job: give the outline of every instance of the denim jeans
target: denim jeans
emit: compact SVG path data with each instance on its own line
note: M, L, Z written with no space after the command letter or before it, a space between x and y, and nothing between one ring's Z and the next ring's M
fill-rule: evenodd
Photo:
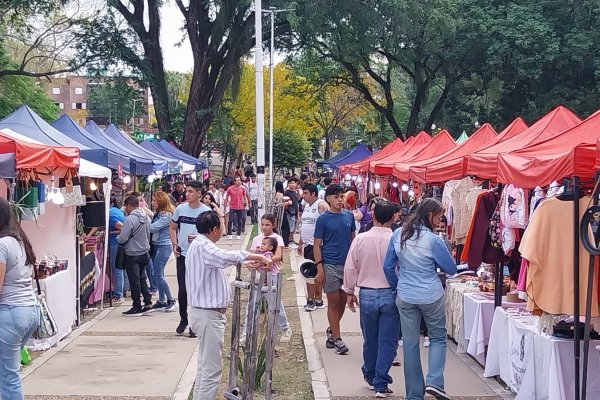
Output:
M154 245L153 250L153 255L154 277L159 294L159 302L163 303L169 300L173 300L169 286L164 277L164 272L166 264L167 263L172 252L172 245Z
M410 400L422 400L424 396L425 384L444 390L444 373L446 357L447 334L444 301L443 296L433 303L420 305L407 303L397 298L397 302L403 333L404 374L406 385L406 397ZM428 360L428 372L424 383L420 354L420 331L421 317L423 317L428 330L430 341Z
M254 224L258 223L258 199L254 200L251 200L251 205L250 212L251 222Z
M155 271L153 260L151 257L146 267L146 274L148 279L149 287L152 290L157 290L158 288L158 283Z
M178 256L176 260L176 265L178 288L178 298L179 308L178 306L181 321L188 323L188 316L187 307L188 303L187 298L187 293L185 277L186 271L185 260L185 256Z
M127 255L125 259L126 269L131 288L131 295L134 309L142 309L140 297L142 295L143 297L144 305L152 305L152 295L150 294L145 272L146 271L146 267L149 261L149 254L137 256L131 256Z
M128 278L123 269L116 268L116 260L118 248L118 244L110 244L109 248L109 252L112 278L113 284L113 297L122 298L125 290L129 290L129 282Z
M230 209L229 218L228 235L232 235L234 228L237 233L237 235L241 235L245 222L245 215L246 211L244 209L238 210Z
M0 399L5 400L23 400L24 396L22 392L21 381L19 374L21 363L21 358L20 351L39 324L39 305L25 306L18 306L0 305Z
M363 339L363 363L362 370L364 378L373 385L376 391L383 391L393 382L389 372L396 354L398 345L399 315L395 302L396 298L396 290L391 288L383 289L376 289L360 288L360 322Z

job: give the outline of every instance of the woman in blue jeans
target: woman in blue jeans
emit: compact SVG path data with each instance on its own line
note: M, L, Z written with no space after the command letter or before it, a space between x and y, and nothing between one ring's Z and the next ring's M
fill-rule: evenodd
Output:
M20 400L24 399L21 386L21 380L19 375L21 358L20 351L39 324L39 306L32 285L32 268L37 258L27 237L15 219L12 211L6 199L0 198L0 400Z
M407 218L401 228L395 231L390 242L384 263L384 272L391 287L397 287L397 297L396 302L399 311L403 338L404 372L406 387L406 397L410 400L422 400L426 392L438 399L451 399L444 391L444 373L446 357L446 342L447 338L444 302L444 291L436 269L441 268L446 274L456 274L456 265L443 240L433 232L440 223L444 210L440 202L431 198L423 200ZM424 381L421 364L419 342L421 317L425 322L430 340L427 377Z
M173 251L169 231L170 222L174 211L174 207L168 196L165 192L158 191L153 194L151 206L155 212L150 229L151 237L151 255L154 268L154 274L159 294L159 299L147 313L161 310L162 311L171 312L176 310L177 305L171 293L169 286L164 277L164 269Z

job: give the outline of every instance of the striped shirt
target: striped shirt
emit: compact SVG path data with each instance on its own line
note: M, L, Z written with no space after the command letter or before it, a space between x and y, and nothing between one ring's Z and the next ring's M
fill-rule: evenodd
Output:
M227 277L225 274L224 269L244 260L248 257L249 253L245 251L226 251L221 249L204 235L200 234L192 241L188 249L185 260L186 270L185 279L188 296L188 300L191 307L200 308L224 308L228 306L230 295L230 289Z

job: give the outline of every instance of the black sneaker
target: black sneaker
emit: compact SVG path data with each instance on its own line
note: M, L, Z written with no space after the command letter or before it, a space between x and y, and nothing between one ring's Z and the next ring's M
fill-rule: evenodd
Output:
M180 322L177 328L176 329L177 334L182 336L188 324L187 321L180 321Z
M349 350L341 338L339 338L334 341L334 345L336 354L341 355L343 355L349 352Z
M376 390L375 397L378 398L386 398L394 393L393 392L393 391L388 388L387 388L383 390Z
M426 386L425 391L426 393L431 395L437 400L449 400L452 398L451 397L447 395L444 389L440 389L432 386Z
M317 309L324 309L325 307L324 303L321 299L321 301L315 300L315 304Z
M190 327L188 334L189 332L189 337L192 338L197 338L197 334L196 336L195 331L194 333Z
M148 305L144 305L143 309L142 307L142 312L145 313L151 312L151 311L153 308L151 304L146 304Z
M304 307L305 311L309 312L312 311L316 310L317 308L314 300L308 300L306 305Z
M142 316L143 310L141 309L137 309L132 307L131 309L122 313L123 316L128 317L138 316Z
M331 328L328 327L326 331L327 338L326 341L326 348L331 349L335 348L335 345Z
M148 315L154 312L159 311L164 311L167 305L166 304L166 303L157 302L151 307L148 306L144 307L144 315Z
M175 311L178 307L176 301L174 300L168 300L165 308L165 312L171 312Z

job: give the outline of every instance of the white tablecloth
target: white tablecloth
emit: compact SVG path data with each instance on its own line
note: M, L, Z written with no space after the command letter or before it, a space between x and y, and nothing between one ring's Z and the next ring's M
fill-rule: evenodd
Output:
M484 376L490 377L499 375L503 381L509 385L512 391L517 394L516 400L534 399L539 400L568 400L574 398L574 370L573 341L560 339L545 335L539 334L537 328L537 317L531 317L520 318L510 315L503 308L497 308L495 312L490 337ZM600 341L590 341L587 394L587 399L600 399L600 352L595 348Z
M42 340L29 339L27 347L32 350L46 350L54 346L71 332L72 326L76 319L76 296L75 287L71 275L68 271L61 271L47 278L40 280L40 285L42 290L45 294L46 303L57 325L58 330L58 334L50 338Z
M467 353L474 357L481 365L485 365L485 351L489 341L494 315L494 301L492 296L481 293L464 293L464 299L463 324L464 338L467 342L466 349ZM524 308L527 303L509 303L503 300L503 307L508 308Z

